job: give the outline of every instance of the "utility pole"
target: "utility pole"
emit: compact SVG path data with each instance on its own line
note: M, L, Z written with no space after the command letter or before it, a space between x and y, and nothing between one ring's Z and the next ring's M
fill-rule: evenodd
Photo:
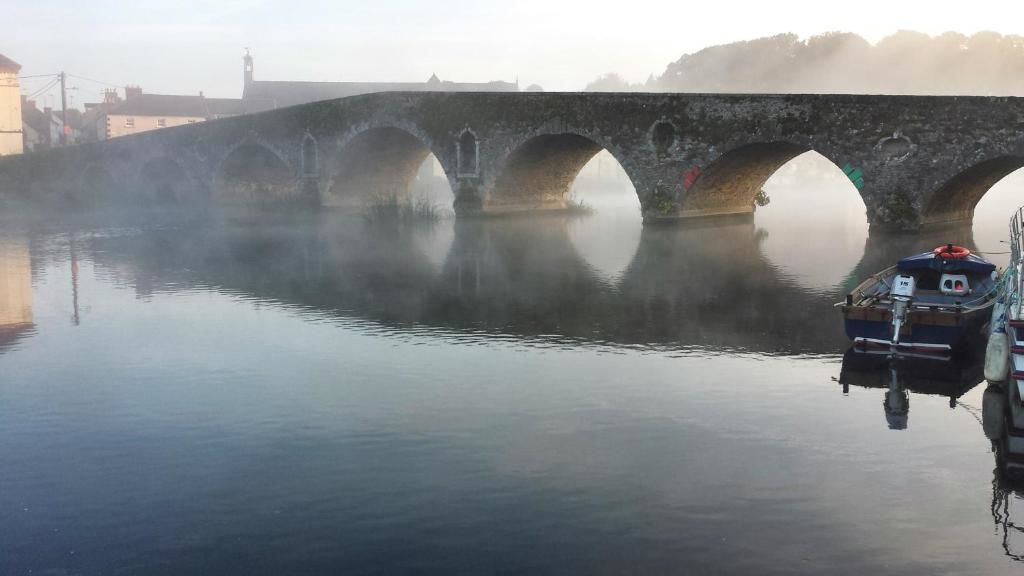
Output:
M62 112L62 124L60 138L60 142L62 146L67 146L67 135L68 131L67 116L66 89L66 73L62 71L60 74L61 96Z

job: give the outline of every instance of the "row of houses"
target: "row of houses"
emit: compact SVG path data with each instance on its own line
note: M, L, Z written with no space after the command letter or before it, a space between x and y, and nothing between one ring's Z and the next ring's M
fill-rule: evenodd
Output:
M425 82L383 83L339 82L265 81L255 80L253 58L247 51L243 59L243 91L240 99L206 98L201 91L198 95L147 94L139 86L125 86L123 99L116 89L105 90L102 102L85 104L85 111L68 110L66 125L62 111L38 107L37 103L20 96L18 80L19 64L0 54L0 155L13 154L50 148L60 144L62 132L68 144L102 140L159 129L311 102L385 91L519 91L518 82L459 83L441 80L435 74Z

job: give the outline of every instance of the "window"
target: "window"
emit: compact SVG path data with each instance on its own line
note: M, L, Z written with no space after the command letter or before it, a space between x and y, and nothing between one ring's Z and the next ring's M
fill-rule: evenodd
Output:
M126 118L125 121L125 127L128 128L133 128L135 127L135 123L134 118Z
M157 120L158 127L165 127L167 126L166 119L162 118L161 118Z

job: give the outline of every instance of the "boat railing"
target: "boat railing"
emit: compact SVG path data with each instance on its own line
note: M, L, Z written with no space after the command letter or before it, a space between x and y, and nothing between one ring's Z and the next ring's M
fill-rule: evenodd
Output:
M1021 300L1021 295L1024 291L1024 274L1022 274L1022 255L1024 255L1024 212L1024 206L1017 209L1009 224L1010 232L1010 262L1005 273L1004 286L1006 291L1007 305L1013 319L1022 319Z

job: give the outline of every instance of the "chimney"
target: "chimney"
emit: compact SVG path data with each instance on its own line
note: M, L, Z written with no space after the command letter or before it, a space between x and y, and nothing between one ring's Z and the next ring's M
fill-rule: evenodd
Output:
M116 89L109 88L104 90L103 94L104 96L103 103L108 105L117 104L120 100Z
M130 100L135 97L140 96L143 92L140 86L126 86L125 88L126 100Z

